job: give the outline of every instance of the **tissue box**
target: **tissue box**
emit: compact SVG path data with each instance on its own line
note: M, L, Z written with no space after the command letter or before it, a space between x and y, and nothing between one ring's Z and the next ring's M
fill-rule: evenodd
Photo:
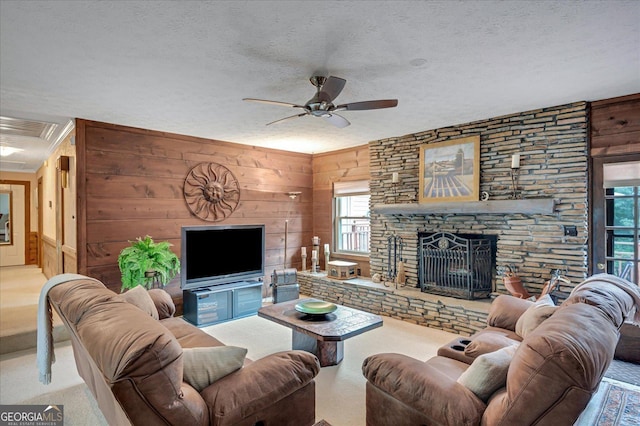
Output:
M339 261L328 261L328 267L327 276L330 278L336 278L334 279L344 280L356 277L357 263L353 262Z

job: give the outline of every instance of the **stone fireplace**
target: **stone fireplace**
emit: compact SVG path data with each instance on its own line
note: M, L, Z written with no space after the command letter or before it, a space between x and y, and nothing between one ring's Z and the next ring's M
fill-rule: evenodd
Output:
M492 289L495 253L493 249L492 239L481 235L453 234L445 232L431 233L418 232L418 254L419 264L418 268L419 288L424 292L468 299L477 299L489 297Z
M418 232L432 233L445 232L461 235L489 235L495 237L495 263L492 267L493 292L507 293L502 281L494 272L512 265L530 293L539 293L554 269L562 269L573 282L581 282L587 275L588 205L587 105L584 101L570 104L524 112L491 119L370 142L371 239L370 274L385 274L388 268L387 235L399 235L404 242L403 259L408 286L420 287L420 258ZM421 145L451 140L480 134L480 192L486 192L487 201L429 203L418 203ZM521 154L520 172L516 182L518 199L514 199L510 167L512 154ZM579 236L565 236L564 229L568 226L576 226ZM391 182L394 171L399 177L399 184Z

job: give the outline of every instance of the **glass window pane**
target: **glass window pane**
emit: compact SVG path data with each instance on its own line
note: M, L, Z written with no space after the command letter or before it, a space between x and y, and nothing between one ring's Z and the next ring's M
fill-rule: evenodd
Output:
M621 261L617 260L612 262L613 268L612 274L630 281L634 283L636 278L635 276L638 272L639 265L638 262L626 261ZM635 263L635 268L633 267Z
M618 198L607 200L608 209L606 210L613 213L607 219L607 226L615 226L634 227L634 199L630 197Z
M370 229L369 208L370 195L354 195L352 196L341 196L335 198L336 207L335 230L336 249L340 251L356 252L365 254L369 252Z
M634 187L629 186L631 187L617 187L613 188L613 194L619 196L627 195L628 196L633 195L634 191Z
M635 239L632 234L625 235L619 232L613 234L613 252L611 257L622 259L633 259L634 253L634 243Z

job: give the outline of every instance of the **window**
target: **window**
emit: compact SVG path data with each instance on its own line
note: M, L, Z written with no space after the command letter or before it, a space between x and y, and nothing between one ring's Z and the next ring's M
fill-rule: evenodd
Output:
M368 255L370 251L370 226L369 203L370 197L369 192L368 181L353 181L349 182L338 182L334 183L334 249L336 252Z
M605 272L619 276L637 284L640 283L640 161L627 161L636 159L631 156L594 159L594 184L593 188L594 200L593 236L594 272Z
M640 203L638 181L640 177L640 162L626 162L613 164L604 164L605 212L606 251L605 260L607 265L606 271L638 284L639 255L638 250L640 217L639 212Z

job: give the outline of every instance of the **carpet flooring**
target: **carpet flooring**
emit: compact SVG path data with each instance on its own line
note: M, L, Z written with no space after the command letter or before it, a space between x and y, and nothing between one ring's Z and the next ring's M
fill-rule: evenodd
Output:
M57 361L53 366L53 382L47 386L38 383L35 356L35 339L36 307L40 289L46 280L38 267L0 267L0 384L0 404L61 404L65 406L65 425L107 425L93 397L76 371L72 350L64 329L55 344ZM370 354L382 352L400 352L424 361L435 354L438 347L454 338L452 334L383 317L385 326L347 340L345 344L345 360L337 366L323 368L317 378L317 401L316 420L324 419L333 426L364 425L364 378L361 373L361 362ZM257 359L275 351L290 349L291 330L261 318L254 316L208 327L204 329L226 343L246 347L250 358ZM595 425L625 425L623 412L637 413L637 392L634 387L625 392L624 408L611 421L611 416L598 418L592 416L581 420L580 426ZM604 376L628 383L618 383L619 387L628 388L629 384L640 386L640 366L615 360ZM614 390L606 390L611 399L620 394ZM55 315L54 324L63 329ZM598 395L605 392L602 385Z
M345 341L345 358L340 365L322 368L316 379L316 420L322 419L334 426L365 426L365 380L361 372L362 361L370 354L384 352L398 352L420 359L427 359L435 354L439 346L450 341L455 335L384 317L384 326ZM71 345L68 341L55 344L56 360L52 370L52 384L44 386L38 382L34 349L0 356L0 404L48 404L64 406L65 425L107 425L95 401L76 371ZM257 359L274 352L289 349L291 342L291 330L256 316L203 328L227 344L247 347L249 358ZM580 426L632 426L640 411L640 387L605 378L585 413L575 425Z

